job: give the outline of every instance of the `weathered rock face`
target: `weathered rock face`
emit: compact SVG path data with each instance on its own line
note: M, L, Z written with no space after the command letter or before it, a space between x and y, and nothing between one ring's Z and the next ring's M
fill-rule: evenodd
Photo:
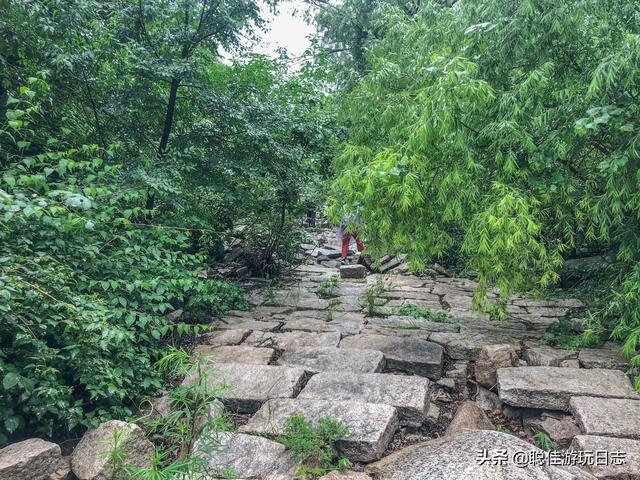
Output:
M319 480L371 480L370 476L364 473L360 472L353 472L347 471L343 472L333 471L326 475L322 476Z
M247 345L229 346L220 346L216 347L205 345L199 345L194 349L194 353L213 356L212 361L215 363L237 363L263 365L269 364L275 358L275 350L271 348L258 348Z
M482 387L479 387L478 394L475 400L479 407L486 411L490 412L494 414L498 414L502 409L503 405L497 394L486 389Z
M445 433L446 436L454 435L459 432L466 429L473 430L495 430L494 426L481 408L474 401L466 401L459 406L452 421L449 425Z
M153 444L145 438L143 431L137 425L116 420L103 423L99 427L87 431L73 452L71 462L73 473L81 480L110 480L112 476L114 465L105 453L114 447L114 436L119 434L119 447L127 454L122 465L129 466L150 466L150 459L154 449Z
M367 268L363 265L344 265L340 267L340 274L341 278L346 279L362 279L366 278L367 274Z
M497 381L497 376L496 372L498 368L511 367L519 366L519 361L518 356L514 348L508 344L500 344L498 345L489 345L485 346L481 349L476 362L475 369L475 377L478 383L490 389L496 385Z
M529 366L560 366L561 362L570 359L576 358L577 354L576 352L548 346L537 346L525 350L523 357Z
M278 333L254 331L243 343L257 347L270 347L285 350L300 347L316 347L320 346L327 347L337 347L341 337L340 332L328 332L324 333L306 332L288 332Z
M361 334L343 338L340 344L340 348L374 349L383 352L387 362L387 369L396 370L423 376L436 380L442 376L443 350L440 345L413 337L397 337L382 335Z
M581 369L554 367L537 367L515 368L500 368L497 373L499 396L503 402L516 406L557 410L569 411L569 401L571 397L585 395L609 398L638 398L628 378L623 372L616 370L594 369Z
M591 397L573 397L570 401L570 408L583 433L590 435L621 437L640 439L640 400L618 399L610 399Z
M426 416L429 406L429 391L430 381L425 378L414 376L413 377L378 373L360 374L349 372L323 372L312 377L297 398L332 400L345 400L384 404L392 406L397 408L401 424L419 426Z
M363 373L371 373L381 371L385 363L384 355L380 351L367 349L356 349L325 347L301 347L285 351L279 362L285 365L302 367L311 372L328 371L347 371Z
M12 444L0 450L0 479L5 480L49 480L55 473L58 469L62 459L60 447L56 444L39 439L30 439Z
M493 431L475 430L464 430L451 436L447 436L402 449L370 466L367 471L374 474L377 480L513 480L595 480L593 476L575 467L568 467L541 465L517 466L518 462L522 462L530 452L541 452L543 451L511 435ZM501 451L507 453L502 456Z
M398 418L395 408L386 405L347 401L320 400L306 399L281 399L269 401L251 418L247 424L240 428L241 432L263 435L275 435L282 434L289 418L297 414L301 414L312 423L317 425L320 419L328 417L338 420L348 429L349 433L345 438L337 442L336 446L341 454L353 461L359 461L368 462L380 458L390 441L398 425Z
M583 368L595 368L616 369L626 371L628 364L628 360L623 354L620 346L614 343L608 342L601 348L589 348L581 349L578 356L579 362Z
M224 330L207 333L202 336L202 340L204 344L213 346L236 345L240 344L251 332L251 330L245 329L231 329L227 330Z
M606 464L590 465L586 465L581 468L598 478L604 480L636 480L640 472L640 441L636 440L586 435L580 435L575 437L569 450L594 452L599 451L606 451L608 456ZM619 464L610 457L615 452L624 452L623 462Z
M222 472L226 469L232 470L235 478L260 478L283 476L290 476L282 478L292 478L295 471L295 462L290 452L287 452L282 444L262 437L235 433L227 433L220 435L219 445L207 451L206 447L198 446L198 455L205 460L211 471Z
M224 399L225 406L231 410L246 413L253 413L267 400L273 398L290 398L296 396L302 388L307 374L304 369L269 365L252 365L227 363L212 365L207 381L213 386L224 384L232 386L231 391L225 392ZM182 384L188 385L193 383L194 378L188 376Z
M546 433L559 449L564 449L568 448L574 436L581 434L580 431L572 417L568 415L554 414L543 412L539 417L529 418L525 420L525 425L537 432L541 431Z

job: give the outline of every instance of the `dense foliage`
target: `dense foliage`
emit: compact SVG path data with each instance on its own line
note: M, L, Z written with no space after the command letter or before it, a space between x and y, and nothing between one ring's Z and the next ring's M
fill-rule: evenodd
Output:
M609 334L625 340L625 352L634 357L640 342L640 300L639 291L640 228L640 128L638 124L640 84L640 3L624 1L576 0L570 2L491 0L447 2L371 2L350 0L341 5L340 13L373 11L355 19L368 18L364 33L357 38L365 59L364 64L354 55L347 57L350 72L363 72L361 81L340 96L343 122L349 126L349 138L340 156L332 210L335 220L354 210L362 218L371 253L406 252L417 269L433 259L447 255L452 246L460 245L469 271L477 275L480 287L475 297L475 305L503 316L502 302L513 292L545 287L556 282L565 257L601 253L612 254L619 263L620 280L608 290L618 289L606 310L599 313L587 332L591 339ZM348 35L349 18L337 23L335 14L324 22L326 48L356 47ZM493 306L486 301L486 290L497 286L501 299Z
M175 0L138 3L86 0L58 1L0 0L0 380L0 443L32 433L59 436L113 417L128 418L140 400L163 385L154 362L184 335L196 333L214 316L244 305L241 291L228 283L202 278L212 260L220 259L231 239L242 242L245 254L241 259L254 274L275 275L293 261L301 213L318 202L322 189L316 185L328 171L333 137L332 114L319 87L323 77L308 70L289 73L284 62L251 55L222 60L243 51L241 39L251 38L263 24L258 3L252 0ZM165 315L178 307L185 311L180 320Z

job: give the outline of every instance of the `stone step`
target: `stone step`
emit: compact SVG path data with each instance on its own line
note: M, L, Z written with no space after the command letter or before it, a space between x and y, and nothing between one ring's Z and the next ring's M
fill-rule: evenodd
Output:
M591 397L572 397L569 402L571 411L581 430L584 434L602 436L622 437L640 439L640 400L618 399Z
M233 478L247 479L256 478L276 478L281 475L283 479L292 478L295 473L295 461L292 454L286 450L282 444L262 437L238 433L221 433L217 439L219 443L213 448L206 448L206 445L198 444L196 454L204 460L209 468L215 472L222 472L228 469L233 472Z
M354 349L330 347L301 347L285 351L280 359L280 363L284 365L301 367L310 372L335 371L347 371L363 373L368 373L379 372L384 368L385 362L384 356L379 350L363 349Z
M214 388L224 384L231 388L223 392L223 402L228 409L244 413L252 413L259 409L263 403L270 399L281 398L293 398L299 393L306 381L308 375L305 369L270 365L256 365L233 363L226 363L222 364L212 364L208 374L207 383ZM183 385L191 385L194 381L194 375L190 375L183 381Z
M275 357L276 351L272 348L258 348L247 345L229 346L220 346L216 347L208 345L199 345L194 348L194 354L207 355L213 356L212 363L240 363L245 364L268 365Z
M569 401L572 396L593 396L609 398L627 398L634 399L638 398L627 376L622 372L617 370L595 369L585 369L554 367L511 367L498 369L497 373L499 397L502 401L514 406L569 411Z
M321 418L332 418L338 420L350 431L345 438L337 442L336 446L341 454L353 461L369 462L381 457L393 436L398 425L398 416L395 408L387 405L348 401L305 399L278 399L269 401L250 419L248 423L240 428L241 432L263 435L277 435L282 434L289 419L294 415L301 414L313 424L317 425Z
M214 346L239 345L244 339L250 335L251 330L245 329L229 329L225 330L220 330L208 333L202 335L201 340L203 344Z
M430 381L424 377L373 373L366 374L340 371L342 372L322 372L312 377L297 398L354 401L389 405L397 408L400 423L404 425L420 426L427 414L429 406L429 395Z
M381 351L387 359L387 369L401 371L427 377L436 380L442 376L443 350L440 345L417 338L367 334L360 334L341 339L340 348L361 349L373 349Z
M278 349L287 350L298 347L315 347L319 346L330 347L337 347L341 337L341 333L335 332L318 333L312 332L284 332L280 333L266 332L259 332L255 331L243 343L257 347L270 347Z
M263 321L240 317L226 317L225 319L216 321L211 324L216 330L250 330L273 331L280 327L280 322L268 321Z
M595 454L595 452L606 452L606 457L598 462L594 461L581 467L582 468L599 479L614 480L636 480L640 472L640 441L629 439L587 435L579 435L574 438L569 449L574 451L589 452Z

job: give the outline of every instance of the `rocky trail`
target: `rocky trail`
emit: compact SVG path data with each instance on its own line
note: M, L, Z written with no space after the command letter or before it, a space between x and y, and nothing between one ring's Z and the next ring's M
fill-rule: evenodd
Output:
M387 274L369 274L363 265L342 266L342 276L363 278L338 278L337 245L326 242L321 248L305 245L307 262L295 270L290 279L274 289L249 281L250 311L234 311L214 324L216 330L203 336L194 351L213 356L212 372L216 382L234 386L224 399L225 408L236 416L238 432L222 435L221 447L206 459L215 470L230 468L238 479L293 479L297 468L292 456L276 439L291 416L301 413L312 422L332 416L348 428L348 435L338 443L339 452L351 461L351 471L327 474L323 480L512 479L635 479L640 473L640 399L633 389L618 347L572 351L542 345L539 340L549 325L584 307L578 300L543 300L513 297L508 303L509 319L499 323L471 310L474 281L443 276L421 277L408 274L396 258ZM544 432L557 448L547 455L532 440L536 432ZM425 318L399 314L405 304L432 313ZM1 476L10 461L5 448L0 454L0 478L32 478Z

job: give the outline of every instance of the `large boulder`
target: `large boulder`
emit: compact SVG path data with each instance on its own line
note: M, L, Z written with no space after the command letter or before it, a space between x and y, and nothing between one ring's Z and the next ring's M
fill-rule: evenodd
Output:
M575 437L570 447L570 450L583 452L588 452L593 455L597 452L606 452L606 458L602 459L598 462L594 461L585 462L582 468L599 479L606 480L637 480L640 473L640 441L629 439L587 435L580 435Z
M58 470L62 462L61 448L56 444L35 438L26 440L12 444L0 450L0 479L5 480L51 480Z
M453 419L446 430L445 435L453 435L465 429L476 430L495 430L495 428L483 410L474 401L466 401L459 406Z
M145 437L141 428L134 424L117 420L113 420L101 424L96 428L87 431L74 450L71 460L72 472L81 480L111 480L115 465L107 453L117 445L125 454L122 466L137 466L141 467L150 466L150 460L154 450L154 445Z
M463 430L454 435L442 437L402 449L369 466L366 470L378 480L523 480L596 480L593 476L575 467L552 466L545 462L528 464L530 456L544 455L543 451L514 436L494 431L478 430Z
M519 366L519 360L516 352L512 345L508 344L499 344L497 345L489 345L482 347L475 364L475 378L478 383L490 389L496 385L497 381L497 369L507 367L512 367Z

